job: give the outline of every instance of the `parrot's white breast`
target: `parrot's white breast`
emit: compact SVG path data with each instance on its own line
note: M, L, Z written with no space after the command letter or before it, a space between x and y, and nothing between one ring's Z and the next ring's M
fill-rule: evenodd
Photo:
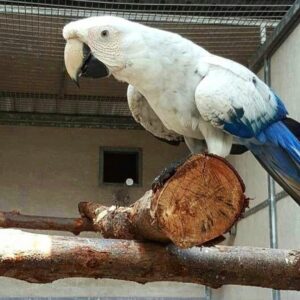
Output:
M158 97L155 95L151 97L151 93L147 99L150 105L166 127L167 128L174 131L179 134L185 136L193 138L202 139L203 137L201 129L206 123L201 117L195 103L194 99L194 95L181 94L181 91L174 90L171 94L169 91L163 93Z

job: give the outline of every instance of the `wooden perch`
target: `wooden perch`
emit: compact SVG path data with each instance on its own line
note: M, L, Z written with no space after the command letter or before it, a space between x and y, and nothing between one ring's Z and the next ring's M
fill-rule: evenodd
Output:
M30 282L42 283L51 282L60 278L75 277L108 278L127 280L143 283L157 281L174 281L204 284L216 288L226 284L249 285L279 289L300 290L300 251L242 247L233 247L221 246L205 248L180 249L173 245L152 244L125 240L111 240L54 236L26 233L18 230L2 229L0 233L0 276L12 277Z
M9 212L0 212L0 227L5 228L20 228L31 229L46 230L67 231L71 232L76 235L84 231L95 231L93 224L90 219L84 218L66 218L56 217L40 216L24 215L19 212L15 211Z
M150 190L141 198L129 207L107 207L91 202L83 202L79 204L79 210L82 215L81 219L38 217L22 215L14 212L8 213L0 212L0 227L14 227L36 229L66 230L77 234L82 230L97 231L107 238L149 240L163 242L171 241L180 247L189 247L202 244L217 239L229 230L242 214L248 202L244 195L244 185L237 173L229 163L223 159L212 155L193 155L184 164L178 167L174 175L159 189L155 193Z
M220 247L181 249L174 245L154 244L127 240L130 239L149 240L163 242L172 242L183 248L205 243L218 237L230 229L243 212L247 202L242 181L232 167L223 159L209 155L198 155L192 157L177 169L175 174L156 192L148 191L144 196L129 207L107 207L91 202L83 202L78 205L82 218L60 218L22 215L16 212L0 213L0 227L20 227L32 229L59 230L66 230L77 234L82 231L98 231L105 237L116 238L120 240L90 239L52 236L27 233L21 231L4 229L0 230L0 275L39 283L51 282L57 279L71 277L109 278L137 281L142 283L154 281L177 281L204 284L215 288L227 284L249 285L281 289L289 289L300 290L300 251L292 250L280 250L244 247Z

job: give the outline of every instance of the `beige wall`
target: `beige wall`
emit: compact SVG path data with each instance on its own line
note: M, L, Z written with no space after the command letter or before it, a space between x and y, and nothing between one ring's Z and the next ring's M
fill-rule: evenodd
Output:
M112 194L120 188L117 186L98 186L99 146L134 147L141 147L143 154L143 185L139 187L128 188L132 202L140 196L151 186L152 179L169 163L186 155L187 150L184 144L178 147L168 145L159 141L145 131L135 130L130 131L122 130L76 129L35 127L20 127L0 126L1 145L0 150L0 210L20 210L22 213L70 217L78 215L77 208L77 202L88 200L97 201L107 204L112 204ZM1 277L0 282L0 297L7 296L130 296L169 296L198 297L204 294L203 287L193 284L169 283L163 282L143 285L131 282L103 279L104 280L84 279L79 278L60 280L50 284L38 285Z
M122 130L78 129L31 127L16 127L0 126L1 145L0 150L0 162L1 167L0 174L0 198L2 209L20 208L25 213L34 213L49 214L61 216L73 216L77 214L77 202L87 200L100 201L105 204L112 204L113 193L124 187L120 186L99 186L98 182L99 174L99 147L103 146L122 147L142 147L143 165L143 185L139 187L132 187L127 189L133 202L149 188L154 177L170 162L184 156L187 152L185 145L175 147L159 141L146 132L139 130L126 131Z
M272 57L271 62L271 85L284 102L292 117L300 121L300 24L298 26L276 52ZM278 212L278 240L279 248L300 249L300 207L289 196L278 202L277 208ZM267 198L267 177L266 173L255 160L249 152L239 157L231 157L231 162L235 165L245 182L247 195L255 200L250 202L250 208ZM244 245L269 247L269 227L268 210L267 208L239 222L237 228L237 235L234 241L234 245ZM213 292L212 299L249 300L265 300L272 299L271 289L267 289L251 287L227 286ZM283 291L281 294L281 300L293 300L300 299L300 292L291 292ZM277 187L276 193L282 189ZM262 70L258 75L263 76Z

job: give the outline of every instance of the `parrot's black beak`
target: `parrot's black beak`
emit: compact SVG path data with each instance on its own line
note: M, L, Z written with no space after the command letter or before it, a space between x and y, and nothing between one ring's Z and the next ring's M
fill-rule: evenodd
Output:
M78 77L85 77L98 78L102 78L106 77L110 75L110 73L108 69L104 63L95 58L91 52L90 48L85 44L83 44L83 48L84 60L81 68L79 71L77 79L78 81Z
M92 53L89 47L85 44L75 39L71 39L67 41L65 48L65 54L64 56L66 69L71 78L79 88L79 79L82 75L82 77L100 78L108 77L111 73L104 63L98 60Z

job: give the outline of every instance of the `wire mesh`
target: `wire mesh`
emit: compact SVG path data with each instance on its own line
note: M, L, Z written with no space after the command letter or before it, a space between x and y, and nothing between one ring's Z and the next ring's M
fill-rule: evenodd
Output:
M290 7L296 1L251 1L191 0L187 1L165 0L129 0L99 1L94 0L80 1L30 0L32 1L0 1L0 58L0 111L65 114L110 115L130 115L126 102L126 85L119 83L112 79L108 80L83 80L80 90L71 82L65 72L63 58L64 41L61 34L63 26L70 21L85 17L100 15L115 15L152 26L179 33L210 51L214 53L237 61L246 64L259 46L264 42L280 21Z

